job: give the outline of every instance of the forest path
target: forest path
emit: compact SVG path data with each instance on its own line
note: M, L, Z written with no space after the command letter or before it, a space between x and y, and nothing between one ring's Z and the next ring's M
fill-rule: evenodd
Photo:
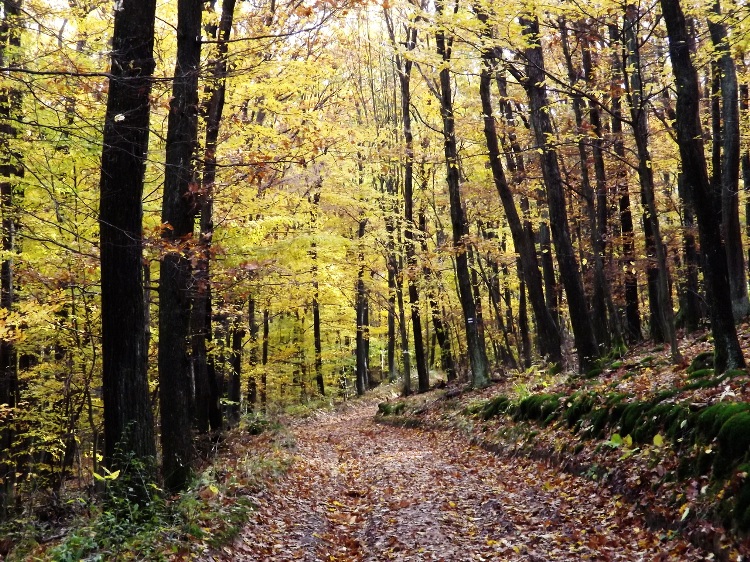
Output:
M705 560L707 555L680 539L668 540L647 529L642 516L622 498L591 481L557 471L543 463L521 458L502 458L467 443L465 438L448 431L400 428L374 422L375 406L367 405L309 420L292 428L297 442L294 463L287 473L254 499L259 507L235 542L207 560L222 561L452 561L653 560Z

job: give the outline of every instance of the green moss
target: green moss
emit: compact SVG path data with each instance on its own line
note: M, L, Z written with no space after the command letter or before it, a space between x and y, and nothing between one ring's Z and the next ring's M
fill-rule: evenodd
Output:
M705 369L700 369L692 371L688 371L688 379L697 379L712 376L716 373L713 368L703 368Z
M591 423L590 435L594 438L600 438L602 437L609 418L609 410L606 408L597 408L591 412L589 416Z
M720 446L719 455L723 462L727 461L723 468L734 463L745 456L750 448L750 412L744 411L729 418L721 427L718 434L718 441Z
M621 434L626 435L633 433L647 408L647 404L640 402L634 402L626 405L623 410L620 418Z
M602 368L597 367L590 370L586 373L585 378L590 379L597 378L603 372Z
M690 365L687 369L687 373L691 375L697 371L709 369L713 370L714 362L714 355L713 351L706 351L699 354L692 360Z
M487 401L482 408L479 414L482 419L487 420L497 416L506 412L511 401L504 395L499 395Z
M564 395L558 394L538 394L531 395L523 399L519 404L518 411L516 415L516 419L524 419L545 421L559 408L560 402L560 398Z
M727 403L721 402L705 408L698 416L696 422L696 426L702 440L707 443L713 440L718 434L722 427L730 418L739 413L748 411L750 404L742 403Z
M595 395L591 393L578 393L571 396L569 400L566 402L566 408L562 417L566 420L568 427L573 427L581 418L584 415L591 411L595 401Z
M383 402L378 405L378 413L383 416L396 415L400 415L404 412L406 405L404 402Z

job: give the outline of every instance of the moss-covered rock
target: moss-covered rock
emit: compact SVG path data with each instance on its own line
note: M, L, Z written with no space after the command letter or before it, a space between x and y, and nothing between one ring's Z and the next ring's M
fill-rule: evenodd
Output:
M620 420L621 435L625 435L632 434L636 428L647 408L647 404L643 402L632 402L624 406Z
M593 393L576 393L569 398L565 403L566 408L563 414L563 417L567 423L568 427L573 427L584 415L589 413L594 406L596 397Z
M701 353L700 353L692 360L690 365L687 369L687 373L691 375L698 371L709 369L713 371L714 363L714 351L706 351Z
M507 412L510 402L509 398L503 395L499 395L485 402L478 414L482 419L487 420Z
M713 440L718 434L724 424L732 417L737 414L750 410L750 404L744 403L732 403L720 402L706 408L697 416L696 425L700 437L703 442L707 443Z
M731 417L721 426L717 436L720 448L718 457L725 466L729 466L744 458L750 449L750 412L743 411Z
M527 397L520 401L515 417L518 419L537 420L549 423L560 406L560 399L565 395L557 394L535 394Z
M404 411L406 406L405 402L383 402L378 404L378 414L383 416L396 415L401 415Z

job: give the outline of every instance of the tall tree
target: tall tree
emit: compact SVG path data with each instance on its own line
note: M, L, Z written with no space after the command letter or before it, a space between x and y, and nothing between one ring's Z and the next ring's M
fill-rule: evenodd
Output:
M540 353L553 363L562 363L561 338L555 321L545 304L542 277L538 265L536 253L531 235L524 227L517 210L512 192L507 182L500 158L500 152L491 96L491 87L496 61L493 48L483 52L483 64L480 76L480 93L484 126L485 141L487 145L489 161L495 186L503 206L521 267L520 275L527 284L529 296L537 325L539 348ZM480 12L478 16L486 26L487 16Z
M720 191L722 230L728 261L728 271L734 318L738 320L750 314L750 300L748 296L747 277L745 269L739 213L740 126L737 73L728 38L726 25L721 21L721 11L720 0L716 0L713 9L715 16L709 17L708 26L717 57L715 63L720 94L714 97L715 104L720 102L720 112L715 112L719 125L718 135L714 134L713 142L720 155L719 162L715 163L713 172Z
M674 324L674 315L668 277L668 269L665 246L661 236L658 211L655 196L653 168L649 147L649 135L647 113L648 100L644 94L640 53L639 34L641 19L637 6L631 4L625 9L623 35L630 72L625 81L631 112L631 120L638 157L638 174L641 190L641 198L643 206L643 223L648 261L647 269L652 338L670 343L673 359L677 360L679 355Z
M16 239L18 224L18 191L17 180L24 174L20 156L12 145L18 133L17 127L13 124L20 116L21 92L17 89L6 85L0 91L0 198L0 246L4 256L0 264L0 309L9 314L15 300L14 293L15 274L12 255L18 250ZM15 430L14 411L17 405L19 388L16 347L10 339L0 339L0 406L8 409L0 422L0 520L4 519L14 505L16 470L14 455ZM22 25L20 21L22 2L18 0L3 0L3 12L0 24L0 66L13 68L18 65L18 53L12 52L20 47Z
M549 103L545 82L544 56L540 39L538 21L536 17L522 17L523 32L530 44L524 51L526 62L526 78L524 86L527 92L536 142L541 151L541 164L546 190L552 234L561 278L565 289L579 363L579 369L583 372L591 370L600 354L588 308L579 267L575 255L570 235L566 207L566 199L556 151L549 141L554 135L549 113Z
M453 41L452 37L448 37L444 25L439 25L435 33L437 52L442 61L439 75L441 114L443 122L443 140L449 197L457 280L459 288L459 295L462 306L468 353L471 370L471 381L473 386L478 387L486 385L488 381L488 363L484 341L478 326L476 305L473 294L469 269L467 248L469 231L468 223L462 203L459 178L459 168L451 78L449 66L452 54ZM446 7L443 0L437 0L436 7L438 15L446 16ZM455 0L454 10L458 10L458 0Z
M684 14L678 0L660 0L669 39L669 50L677 92L676 115L676 129L683 172L690 179L688 183L690 198L697 216L701 249L706 267L704 273L707 296L710 307L715 350L715 368L719 373L731 368L741 368L746 365L738 340L733 318L726 255L721 237L720 226L714 211L714 199L708 175L699 110L700 96L697 73L690 57L691 40L688 33Z
M638 285L635 258L635 242L634 227L627 176L625 168L625 147L623 133L621 82L624 78L622 60L616 51L612 57L613 74L611 88L613 94L611 100L611 129L613 140L613 152L617 159L614 190L617 198L620 234L622 238L621 263L623 271L623 290L625 302L625 334L628 340L632 342L641 340L642 335ZM621 40L621 34L618 26L611 23L608 27L610 42L617 46Z
M200 68L202 0L178 0L177 53L167 130L165 183L162 210L162 238L166 245L160 268L159 301L159 363L163 472L165 484L169 489L181 489L187 485L191 472L194 454L191 431L192 423L192 382L188 349L192 279L191 263L188 254L193 233L196 210L195 193L198 185L194 165L197 141L198 105L198 79Z
M404 233L407 264L406 271L414 344L415 361L417 369L418 391L425 392L429 390L429 376L425 354L420 311L418 280L417 275L419 271L416 250L415 239L416 225L414 217L414 145L411 118L411 78L413 63L408 53L416 48L417 28L412 25L406 25L404 46L407 52L406 56L396 55L395 62L400 86L401 116L405 152L403 165L404 199L404 214L405 228ZM395 46L396 42L394 27L388 10L385 15L391 41Z
M129 456L146 461L155 457L154 427L147 376L146 319L145 301L143 293L142 206L146 151L148 147L151 90L155 63L153 53L156 0L124 0L116 5L112 40L111 63L101 165L99 222L100 226L101 270L102 361L105 441L104 462L111 469L133 469Z

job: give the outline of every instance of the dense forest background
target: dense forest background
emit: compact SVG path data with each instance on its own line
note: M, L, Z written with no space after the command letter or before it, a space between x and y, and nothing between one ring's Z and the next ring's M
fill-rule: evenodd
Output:
M678 337L711 326L717 372L744 367L734 323L750 314L747 285L750 167L750 13L744 2L517 2L390 2L183 0L53 1L3 0L0 27L0 259L0 512L7 517L36 495L116 476L158 458L164 483L170 489L184 488L199 452L194 436L213 434L238 422L240 412L359 394L383 380L401 381L404 394L427 391L437 379L467 381L479 388L508 370L562 369L595 375L601 361L648 337L671 348L673 361L681 361Z

